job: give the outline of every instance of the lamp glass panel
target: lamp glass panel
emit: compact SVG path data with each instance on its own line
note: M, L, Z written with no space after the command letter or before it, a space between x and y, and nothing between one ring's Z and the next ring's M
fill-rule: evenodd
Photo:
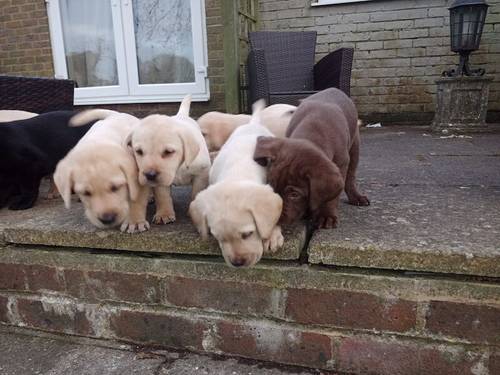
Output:
M475 5L476 6L465 6L451 9L450 16L451 45L454 52L467 51L472 51L478 49L486 15L487 7Z

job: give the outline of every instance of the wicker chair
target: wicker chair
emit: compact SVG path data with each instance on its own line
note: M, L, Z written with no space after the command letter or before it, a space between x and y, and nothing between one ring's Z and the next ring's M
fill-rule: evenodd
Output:
M75 82L71 80L61 79L6 76L0 76L0 110L22 110L37 113L41 113L58 110L73 110L73 105Z
M266 99L267 104L286 103L298 106L299 100L328 87L337 87L350 96L350 84L353 55L353 48L342 48L332 52L315 64L316 32L277 32L259 31L261 32L249 32L250 50L247 63L248 75L248 103L250 109L252 103L261 98Z

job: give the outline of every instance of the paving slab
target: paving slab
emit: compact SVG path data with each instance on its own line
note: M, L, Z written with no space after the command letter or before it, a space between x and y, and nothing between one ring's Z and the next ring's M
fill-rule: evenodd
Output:
M75 201L71 209L65 209L61 199L48 200L40 199L36 206L31 209L20 211L0 210L0 236L6 243L88 248L180 254L221 255L217 242L212 238L206 241L201 240L187 213L190 192L188 188L173 188L173 194L174 204L177 218L176 222L165 225L151 225L151 229L145 233L131 234L121 233L118 229L100 230L88 222L84 216L82 204ZM265 255L264 258L277 259L298 259L305 242L306 234L305 224L300 224L284 228L285 245L275 253ZM151 204L148 211L149 220L153 214Z
M97 346L44 337L38 337L0 331L0 374L5 375L65 375L74 374L97 375L116 375L129 374L152 375L233 375L237 374L254 375L283 375L292 374L299 375L326 374L326 372L293 367L283 366L255 361L234 359L220 356L214 357L204 356L191 353L132 347L128 345L120 345L121 349L114 347Z
M125 351L93 346L72 344L67 342L37 337L12 334L0 333L0 374L5 375L30 375L34 374L45 375L59 375L80 374L93 375L152 374L161 366L163 359L159 357L140 360L135 360L135 354Z
M471 135L466 138L444 138L432 135L422 128L388 128L362 131L362 155L358 172L360 189L367 193L372 202L370 207L353 207L342 201L339 214L340 224L337 229L316 231L311 239L308 250L310 263L375 268L410 270L500 277L500 134Z

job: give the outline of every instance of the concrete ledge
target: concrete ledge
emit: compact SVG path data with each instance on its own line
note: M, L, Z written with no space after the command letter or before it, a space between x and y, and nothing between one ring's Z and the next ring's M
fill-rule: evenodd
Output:
M315 231L308 248L309 262L345 266L461 274L500 277L500 175L500 134L477 134L465 137L450 137L431 136L423 130L408 128L389 128L363 132L364 141L359 174L361 188L371 199L372 206L360 208L341 203L339 227L335 230Z
M346 266L463 274L500 277L500 190L484 188L466 189L458 187L441 188L436 186L432 188L417 186L380 186L372 185L366 190L372 198L372 206L365 208L352 207L343 203L340 217L341 223L335 231L323 230L315 232L310 242L308 250L310 262Z
M340 226L334 230L315 232L307 249L310 263L351 267L417 271L495 277L500 277L500 176L500 134L478 134L460 138L428 135L425 128L398 128L366 129L362 133L363 142L361 164L358 172L360 189L368 193L373 205L365 208L352 207L342 202L340 210ZM173 190L178 222L164 226L153 226L151 231L137 235L122 234L115 230L104 231L95 229L84 219L81 205L76 203L74 209L65 211L61 201L42 202L33 209L21 212L0 211L0 231L4 242L15 244L72 247L178 254L211 255L221 256L215 240L202 242L186 215L189 190L180 188ZM270 259L297 260L306 240L305 225L299 224L285 229L285 246L278 253L265 256Z
M138 234L122 234L118 229L98 230L85 219L82 204L75 202L71 210L66 210L61 200L50 201L41 201L32 209L24 211L16 211L0 210L0 233L6 243L89 248L164 253L208 255L221 255L217 242L212 238L207 241L202 241L186 214L187 213L189 190L184 188L176 188L174 192L174 199L178 220L173 223L165 225L152 225L149 231ZM298 224L284 229L285 243L284 247L272 254L266 254L264 258L277 259L298 259L305 242L306 234L305 225ZM149 217L153 217L151 211Z

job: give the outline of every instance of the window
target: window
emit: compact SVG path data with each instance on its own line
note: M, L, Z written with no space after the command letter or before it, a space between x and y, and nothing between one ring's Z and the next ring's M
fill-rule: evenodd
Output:
M204 0L48 0L48 12L56 77L73 79L79 84L75 92L75 104L98 104L179 101L189 92L195 101L209 100L207 72L207 57Z
M336 4L351 3L369 1L373 1L371 0L315 0L311 5L311 6L315 6L328 5Z

